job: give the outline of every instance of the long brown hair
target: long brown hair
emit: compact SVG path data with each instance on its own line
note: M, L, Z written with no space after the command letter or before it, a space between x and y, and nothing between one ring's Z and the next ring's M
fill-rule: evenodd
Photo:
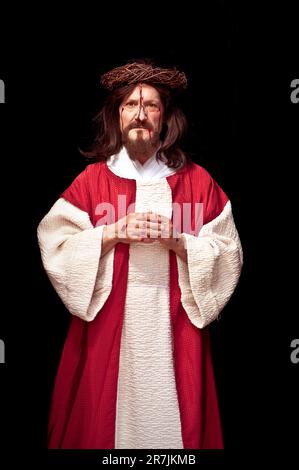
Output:
M123 144L119 121L119 107L124 99L131 93L137 84L133 84L115 89L108 97L103 106L93 119L93 126L95 137L88 151L80 151L84 156L93 161L105 161L112 155L119 153ZM162 145L157 153L157 158L163 160L162 153L167 159L166 165L171 168L179 168L190 162L189 156L184 153L179 146L179 142L187 127L187 122L184 113L175 105L169 90L162 86L154 85L155 89L159 92L164 109L164 123L161 135Z

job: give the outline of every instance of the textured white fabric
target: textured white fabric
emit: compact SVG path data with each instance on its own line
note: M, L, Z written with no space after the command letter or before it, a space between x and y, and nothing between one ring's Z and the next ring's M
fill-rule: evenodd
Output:
M160 160L156 160L156 154L149 158L143 165L137 160L133 161L129 156L125 147L123 147L119 153L119 154L111 156L107 161L107 164L110 170L117 175L129 179L134 179L138 181L143 181L156 180L170 175L171 174L175 173L176 170L168 167L165 163Z
M179 280L182 295L181 301L192 323L199 328L203 328L216 319L232 295L239 278L243 261L243 255L240 240L234 222L230 201L228 201L221 214L209 223L203 226L197 238L184 232L183 236L188 259L187 264L177 256Z
M51 282L67 308L73 314L87 321L92 321L104 304L110 293L112 286L114 249L110 251L99 261L101 254L102 236L103 226L94 228L91 223L88 214L74 206L61 197L54 205L38 226L38 238L43 264Z
M127 292L121 341L116 424L116 448L182 448L181 427L173 364L169 296L169 252L157 241L151 244L132 243L129 248L129 264ZM112 287L114 247L100 260L103 226L93 228L88 215L63 199L59 199L38 226L38 237L44 266L54 287L71 313L90 322L101 309L108 297ZM239 278L242 262L242 250L233 219L229 201L220 215L201 229L198 237L183 234L187 250L188 265L177 256L180 289L182 293L182 303L192 323L199 328L203 328L217 317L231 295ZM149 181L136 180L136 212L151 210L172 218L172 195L166 177Z
M130 245L129 260L129 270L124 321L121 341L116 428L115 448L183 448L180 419L174 373L169 298L169 251L156 240L153 244L134 243ZM172 194L166 179L145 183L136 182L136 212L144 212L151 210L171 218L172 210Z

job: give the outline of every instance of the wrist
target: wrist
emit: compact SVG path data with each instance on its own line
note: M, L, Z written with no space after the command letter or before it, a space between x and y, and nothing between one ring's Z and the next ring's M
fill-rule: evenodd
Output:
M184 238L183 239L182 234L180 234L174 239L175 241L175 246L178 250L182 251L181 250L185 249L185 245Z
M105 225L103 231L103 241L105 242L109 242L112 244L116 244L118 241L116 232L115 228L115 224L110 224L112 225Z
M175 240L175 250L174 250L178 256L185 260L187 259L187 250L185 244L185 240L181 233Z

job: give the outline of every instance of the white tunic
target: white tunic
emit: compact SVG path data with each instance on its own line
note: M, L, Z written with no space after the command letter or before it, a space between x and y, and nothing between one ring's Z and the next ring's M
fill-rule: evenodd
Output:
M129 248L128 281L120 353L115 448L183 448L179 408L175 382L169 300L169 252L156 240L153 244L133 243ZM121 151L120 160L108 161L109 168L120 176L136 179L136 212L146 212L150 210L170 218L172 214L172 193L165 176L174 172L162 162L158 163L154 156L143 165L129 159L125 151Z

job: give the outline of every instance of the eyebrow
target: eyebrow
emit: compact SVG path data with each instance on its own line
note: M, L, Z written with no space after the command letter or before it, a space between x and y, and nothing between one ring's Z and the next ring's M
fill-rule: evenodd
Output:
M144 103L153 103L153 102L157 103L161 103L162 102L158 99L151 99L149 100L143 100Z
M143 102L144 104L149 103L153 103L153 102L157 103L161 103L162 102L158 99L150 99L148 100L143 100ZM131 102L135 104L136 102L136 105L139 101L140 100L132 99L128 99L124 101L126 103Z

